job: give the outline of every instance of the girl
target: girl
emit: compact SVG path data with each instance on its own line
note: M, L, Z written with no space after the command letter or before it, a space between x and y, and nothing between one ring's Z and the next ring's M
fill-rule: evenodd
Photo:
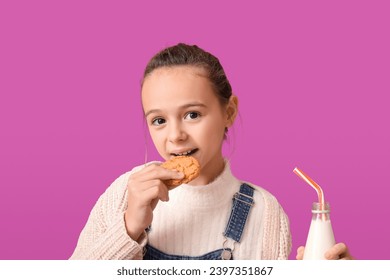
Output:
M233 125L238 109L238 98L232 94L231 86L218 59L209 53L197 47L184 44L179 44L163 50L154 56L148 64L145 70L141 88L143 110L152 140L161 157L166 160L179 155L191 155L199 161L201 168L199 176L188 184L183 184L169 191L163 181L170 179L179 179L183 177L182 173L162 168L159 162L151 162L137 167L119 177L97 201L83 230L71 259L274 259L287 259L291 249L291 238L288 218L276 199L269 192L255 185L239 180L232 174L228 161L223 158L222 145L229 127ZM338 244L329 251L329 258L351 258L344 244ZM302 259L303 248L299 248L297 258Z

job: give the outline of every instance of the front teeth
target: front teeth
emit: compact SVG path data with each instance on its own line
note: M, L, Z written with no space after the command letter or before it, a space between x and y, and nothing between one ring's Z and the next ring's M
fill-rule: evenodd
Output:
M177 156L184 156L189 154L193 151L191 150L183 153L175 154Z

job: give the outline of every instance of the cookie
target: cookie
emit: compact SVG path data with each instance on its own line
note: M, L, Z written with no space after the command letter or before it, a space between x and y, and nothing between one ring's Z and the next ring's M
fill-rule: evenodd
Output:
M175 187L189 182L199 176L200 170L200 166L198 161L194 157L188 156L176 156L163 163L161 166L167 169L176 170L182 172L185 176L181 179L175 179L165 180L164 183L169 187Z

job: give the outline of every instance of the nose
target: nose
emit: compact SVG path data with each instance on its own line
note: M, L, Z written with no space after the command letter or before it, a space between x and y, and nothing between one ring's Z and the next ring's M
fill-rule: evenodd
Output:
M188 136L183 125L179 122L171 122L169 127L168 134L168 140L173 143L180 142L182 142L186 140Z

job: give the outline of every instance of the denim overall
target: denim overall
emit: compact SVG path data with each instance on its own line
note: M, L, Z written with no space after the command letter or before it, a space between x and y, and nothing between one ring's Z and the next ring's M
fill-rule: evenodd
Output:
M223 234L225 238L222 248L199 256L173 255L167 254L147 244L144 249L144 260L232 260L234 247L235 242L240 242L241 238L250 209L254 202L253 197L254 189L250 186L244 183L240 187L239 192L235 193L233 197L233 203L231 213L225 230ZM234 240L233 249L225 247L225 243L227 242L227 238Z

